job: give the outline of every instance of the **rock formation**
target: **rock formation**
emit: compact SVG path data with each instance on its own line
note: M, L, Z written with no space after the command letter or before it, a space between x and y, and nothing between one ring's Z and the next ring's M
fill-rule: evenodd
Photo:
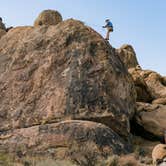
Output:
M156 146L155 146L152 152L153 163L156 165L160 165L162 162L162 161L166 156L166 145L164 144L160 144Z
M100 149L106 146L115 153L119 152L124 153L130 150L130 144L124 142L123 138L127 141L130 134L130 126L129 122L134 113L136 95L133 82L124 65L115 51L99 34L89 27L85 26L82 22L70 19L55 25L51 25L55 23L49 22L49 26L19 27L11 29L0 41L0 89L1 93L0 100L0 140L1 148L10 152L13 146L15 151L20 149L19 145L22 147L29 147L21 152L24 154L29 151L43 150L43 153L48 151L53 146L56 150L59 142L61 146L66 146L66 141L70 142L69 138L73 139L77 136L86 140L90 140L99 146ZM65 123L66 120L74 120L69 123ZM74 121L76 120L83 120L86 122ZM46 18L51 18L46 13ZM47 26L47 21L42 23ZM97 122L95 124L89 121ZM103 123L103 126L98 123ZM37 145L40 141L40 146Z
M88 143L98 147L98 151L102 151L103 153L108 152L112 153L117 154L128 152L128 148L123 140L114 132L108 127L99 123L97 123L86 121L80 121L74 120L72 121L64 121L59 123L55 123L35 126L27 128L17 129L12 132L2 132L0 136L0 143L1 151L8 149L9 153L19 153L23 155L25 154L52 153L57 155L57 151L65 156L65 153L69 151L69 147L72 145L77 146L84 143L88 144ZM61 147L64 147L62 152Z
M131 127L137 132L138 128L134 128L131 124L137 125L141 128L142 136L145 132L149 133L158 138L161 138L166 125L165 121L166 117L166 78L153 71L148 70L144 70L139 66L134 49L129 45L123 45L120 49L115 49L96 32L91 28L86 26L80 21L72 19L62 21L62 16L56 11L46 10L39 15L33 26L18 27L13 28L2 37L0 32L0 133L0 148L2 152L8 152L16 154L20 157L29 154L47 154L55 157L60 156L63 158L69 157L71 147L89 145L93 146L96 150L88 148L94 153L106 157L111 154L126 154L132 150L132 144ZM138 161L129 155L131 162L136 164ZM125 163L126 155L121 158L122 163Z
M135 87L137 94L137 101L140 102L151 102L153 99L151 92L146 82L142 76L141 77L140 71L142 70L134 68L129 68L129 72L132 76L135 86Z
M132 46L130 45L124 44L126 45L124 45L118 49L116 50L118 54L118 55L124 63L127 69L132 68L133 68L139 65L136 57L136 54Z
M159 74L153 71L147 70L145 70L140 73L142 77L143 77L149 88L153 97L156 99L161 98L166 98L166 85L165 78L163 77Z
M137 109L135 118L136 122L140 125L147 131L158 137L162 137L163 133L163 132L166 128L166 123L165 118L166 120L166 111L165 113L166 108L165 103L166 105L166 99L165 95L166 91L166 87L161 76L155 72L143 70L139 70L135 76L134 72L130 72L135 80L135 83L138 96L137 98L138 104L137 102ZM141 84L138 85L138 80L142 80ZM143 89L141 90L136 87L140 87ZM134 78L138 78L137 80ZM139 103L140 101L143 103Z
M136 122L140 125L143 126L144 129L149 132L156 136L160 137L161 139L163 136L163 131L165 130L166 126L166 110L166 106L157 104L139 103L137 103L137 111L135 117Z
M51 25L56 25L61 22L62 22L62 18L61 14L57 11L51 10L44 10L44 11L40 13L36 20L35 19L34 26L48 25L46 26Z
M137 64L136 56L134 52L130 46L124 46L126 47L131 51L134 53L129 55L132 57L128 57L128 53L121 51L122 52L123 52L123 56L121 55L123 63L125 63L127 68L133 79L135 86L135 87L137 94L137 100L136 113L134 117L134 121L139 125L146 131L157 137L161 138L163 136L163 132L166 128L166 105L165 107L166 101L166 86L165 77L163 77L159 74L153 71L149 70L144 70L140 68L137 68L138 62ZM123 46L120 50L124 50ZM118 52L120 52L118 48Z

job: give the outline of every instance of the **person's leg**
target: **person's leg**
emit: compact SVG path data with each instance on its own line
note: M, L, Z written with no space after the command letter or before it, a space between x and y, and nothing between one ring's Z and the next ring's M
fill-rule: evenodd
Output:
M110 33L109 28L107 31L106 38L104 39L109 40L109 37Z

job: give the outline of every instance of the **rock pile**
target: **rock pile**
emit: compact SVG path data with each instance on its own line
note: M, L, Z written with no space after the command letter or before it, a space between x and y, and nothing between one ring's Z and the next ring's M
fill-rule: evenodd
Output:
M134 53L130 54L130 57L128 61L128 53L124 51L123 58L124 59L121 58L126 65L127 68L133 79L135 86L135 87L137 94L137 103L136 114L133 120L137 123L148 132L152 134L157 137L162 139L163 135L163 132L166 128L166 84L165 77L164 77L157 73L153 71L149 70L144 70L140 68L137 68L138 63L137 62L135 53L132 51ZM126 48L130 48L132 46L125 46ZM123 52L121 51L120 51L118 48L118 52ZM119 49L122 50L123 47Z

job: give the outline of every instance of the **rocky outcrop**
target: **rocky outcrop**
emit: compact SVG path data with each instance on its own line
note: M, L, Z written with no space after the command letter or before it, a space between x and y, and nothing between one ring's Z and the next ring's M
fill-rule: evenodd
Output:
M166 105L166 98L159 98L154 100L153 99L152 104L161 104Z
M128 70L132 77L133 78L137 93L137 105L136 114L134 118L135 119L134 121L146 131L143 132L147 132L150 133L159 138L163 137L163 131L165 130L166 122L165 124L166 115L166 111L165 113L166 107L165 108L166 100L166 90L165 77L163 77L157 73L153 71L134 68L131 68Z
M166 106L162 105L155 104L141 103L137 103L137 111L135 117L136 123L137 123L144 128L144 130L150 133L151 133L156 136L162 138L163 136L164 131L166 126Z
M25 147L29 145L28 141L33 136L34 142L40 140L40 147L45 146L44 141L48 143L46 147L53 144L57 145L56 141L57 136L51 135L51 130L48 135L38 132L42 124L52 124L53 126L62 125L65 120L83 120L101 123L107 126L106 130L98 133L94 132L97 136L93 140L95 143L99 135L105 139L103 143L108 140L113 141L116 136L112 133L112 138L108 135L103 134L113 130L115 132L127 139L130 132L129 120L131 119L134 113L136 95L133 82L124 65L121 61L112 47L97 33L92 29L85 26L82 22L71 19L52 26L20 27L11 29L0 41L0 89L1 93L0 100L0 130L4 135L4 132L9 132L9 136L2 136L1 146L5 148L8 145L18 146L12 141L17 140ZM81 129L83 135L89 134L89 123L84 122L87 127ZM69 128L69 135L72 133L76 135L78 131L74 128L74 121ZM115 142L110 142L107 146L116 150ZM59 135L58 138L61 139L60 134L63 139L63 129L58 128ZM98 144L102 143L102 139L98 138ZM39 148L35 143L33 149ZM122 140L118 144L124 145ZM24 138L24 134L27 134L27 138ZM46 141L47 137L51 140Z
M165 91L166 85L166 78L153 71L146 70L142 70L138 63L134 49L129 45L124 45L119 49L115 49L96 32L79 21L71 19L62 22L62 16L56 11L46 10L39 15L33 26L29 26L13 28L0 39L0 144L0 148L2 152L10 152L16 154L19 158L27 154L47 154L55 157L60 156L64 158L68 157L73 154L74 147L74 154L81 156L83 150L87 157L86 149L102 157L106 157L111 154L123 154L131 151L131 138L130 127L135 130L139 128L134 128L132 124L139 126L143 135L146 132L161 139L166 125L165 121L166 99ZM128 163L136 165L137 161L129 156L122 156L122 163L126 164L126 157L132 161Z
M148 86L144 78L140 73L143 71L140 66L137 60L135 51L134 50L132 46L125 44L127 45L124 45L118 49L116 49L116 52L118 56L119 56L121 60L125 65L125 66L128 70L128 71L131 75L135 85L135 89L137 94L137 101L140 102L151 102L153 99L152 95Z
M141 73L141 75L144 79L148 86L150 90L152 95L155 99L160 98L166 98L166 86L165 77L163 77L159 74L153 71L148 70L145 70L141 71L140 75Z
M61 14L57 11L51 10L45 10L41 13L40 13L36 20L35 19L34 26L48 25L46 26L51 25L56 25L61 22L62 22L62 18Z
M166 156L166 145L164 144L157 144L159 145L155 146L152 152L153 164L156 165L161 165L162 166L161 163L162 165L163 160ZM164 166L165 165L165 161L163 165Z
M137 101L140 102L151 102L153 99L151 92L143 77L142 77L140 73L143 70L135 68L131 68L128 70L132 77L135 85L135 87L137 94Z
M136 57L136 54L132 46L130 45L124 44L126 45L124 45L118 49L115 51L117 51L118 55L121 59L122 61L125 65L127 69L132 68L134 68L139 65Z
M8 151L11 153L15 153L20 155L31 154L45 154L50 153L54 154L59 153L63 151L63 155L67 154L71 145L78 147L80 144L93 144L97 149L96 153L102 151L102 153L110 153L119 154L123 153L128 152L129 148L121 138L114 132L109 128L104 125L97 123L86 121L79 121L75 120L73 121L65 121L58 123L42 125L21 129L17 129L12 131L4 132L0 132L0 145L1 151Z

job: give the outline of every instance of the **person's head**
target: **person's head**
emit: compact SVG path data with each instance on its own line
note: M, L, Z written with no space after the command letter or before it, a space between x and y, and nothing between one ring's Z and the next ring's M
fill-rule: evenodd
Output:
M110 21L111 20L107 19L105 21L106 23Z
M0 17L0 21L2 22L2 17Z

